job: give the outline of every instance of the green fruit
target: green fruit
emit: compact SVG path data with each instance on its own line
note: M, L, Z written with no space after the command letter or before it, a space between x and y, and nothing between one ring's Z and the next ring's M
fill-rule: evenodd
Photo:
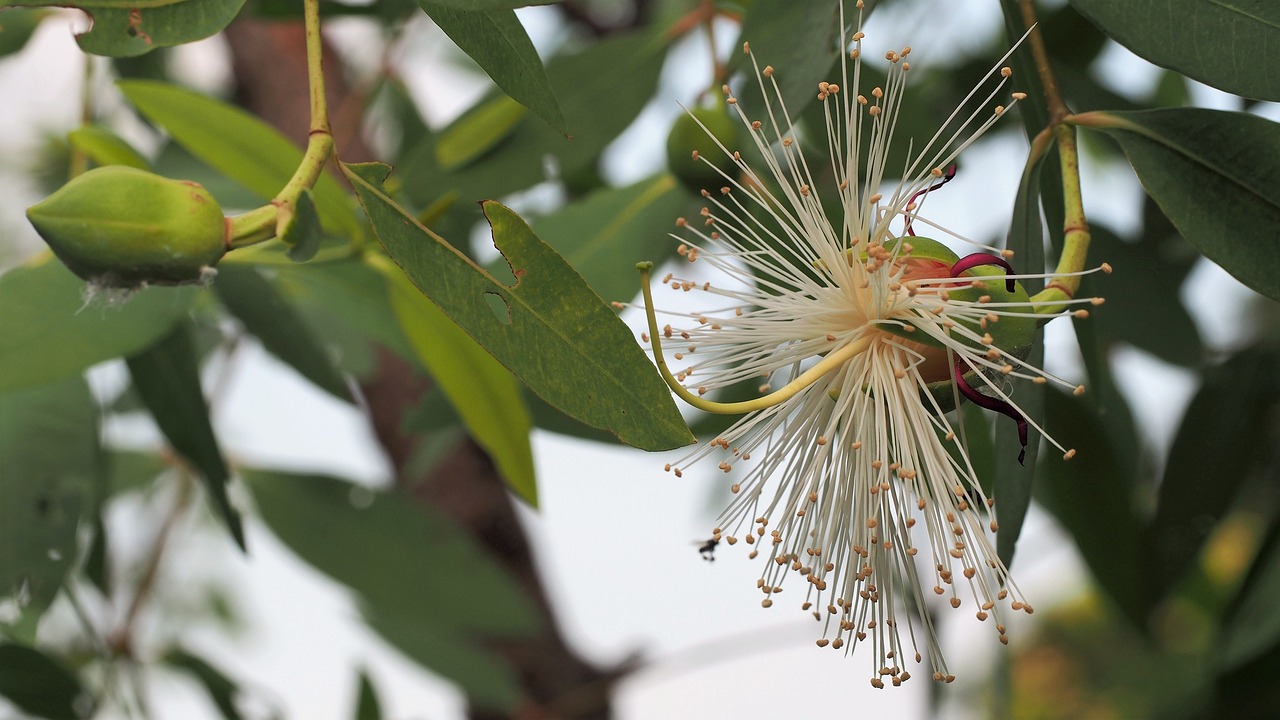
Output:
M678 117L672 127L667 140L667 161L669 170L685 186L695 191L718 188L727 185L728 181L716 169L734 178L739 174L732 158L717 146L716 140L731 152L737 149L739 121L722 101L710 106L696 108ZM696 151L701 158L693 157ZM704 160L710 161L713 166L709 166Z
M82 279L107 286L132 288L145 284L182 284L202 281L226 252L225 220L221 209L210 193L197 183L175 180L126 166L107 166L87 171L26 211L28 219L62 262Z

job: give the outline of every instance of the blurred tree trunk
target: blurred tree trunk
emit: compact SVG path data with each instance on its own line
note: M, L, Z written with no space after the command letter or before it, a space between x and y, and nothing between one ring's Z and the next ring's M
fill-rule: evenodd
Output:
M528 720L559 718L606 718L610 716L610 688L621 672L596 669L577 655L562 636L534 564L529 542L516 514L511 497L486 454L470 438L459 443L424 477L403 477L415 451L426 437L403 434L401 421L406 410L415 407L431 386L413 367L390 352L381 351L376 375L363 386L373 429L397 471L401 483L421 501L447 513L468 530L521 582L543 615L544 631L526 640L493 641L491 646L508 660L523 685L527 701L515 715ZM283 131L301 145L305 144L309 126L304 40L301 23L271 23L241 19L227 29L239 103ZM346 85L339 59L330 47L325 49L326 79L335 137L340 154L348 161L371 159L359 132L364 98L355 97ZM477 720L496 720L507 715L473 708L469 716Z

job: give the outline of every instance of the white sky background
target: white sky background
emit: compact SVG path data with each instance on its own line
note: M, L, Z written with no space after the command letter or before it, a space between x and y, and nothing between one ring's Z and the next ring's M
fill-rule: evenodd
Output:
M680 480L660 470L667 457L534 432L542 508L523 515L567 637L589 658L611 663L638 652L651 663L624 682L615 700L619 718L802 717L806 707L856 707L924 718L929 681L923 677L900 688L876 692L867 684L869 658L816 649L817 625L783 596L774 609L761 610L754 582L760 568L734 548L721 548L715 563L702 562L691 542L707 535L725 492L714 466L699 467ZM188 525L164 569L160 607L192 605L211 583L234 591L232 604L246 626L237 634L179 617L153 617L156 634L175 636L254 689L253 696L293 718L346 720L352 713L357 665L369 668L388 719L462 717L461 697L450 687L402 659L362 627L348 592L294 560L257 522L249 521L251 557L239 556L220 530L204 519ZM242 464L315 470L369 482L385 481L389 471L359 412L316 391L253 344L235 358L230 387L214 418L226 450ZM0 62L0 182L8 191L0 200L0 268L42 246L21 213L37 197L24 174L44 133L62 133L77 126L82 64L68 26L84 24L73 13L47 22L25 54ZM1025 155L1025 140L1013 133L970 149L965 164L984 171L961 174L944 192L930 195L930 216L975 238L1002 236ZM867 30L871 47L913 45L913 63L949 62L954 52L970 52L999 26L998 4L923 0L878 15ZM611 180L628 183L661 169L666 126L706 83L710 71L701 33L673 54L657 98L609 155ZM1036 509L1021 539L1014 573L1030 601L1042 611L1077 592L1088 580L1068 540ZM1131 350L1118 353L1120 378L1147 435L1164 449L1194 388L1190 375ZM482 90L471 73L452 67L441 35L424 20L400 57L411 85L433 122L444 122ZM960 690L985 683L984 666L999 648L989 627L964 612L944 612L943 642ZM1099 166L1085 157L1085 201L1090 216L1122 231L1133 227L1140 190L1128 169ZM1250 295L1220 269L1202 261L1186 291L1193 297L1214 296L1215 321L1196 315L1205 338L1216 346L1231 345L1241 323L1221 320ZM137 559L152 535L151 522L170 500L164 492L146 500L135 497L116 503L110 516L118 555ZM150 688L155 718L216 718L214 709L185 677L153 674ZM1154 83L1155 69L1115 46L1104 55L1108 81L1122 91L1140 92ZM216 39L182 51L180 68L207 89L227 81ZM1070 325L1050 324L1050 370L1078 376ZM554 9L521 11L540 50L557 43ZM347 46L368 31L356 21L332 26L332 36ZM1012 642L1031 637L1033 619L1019 617L1010 626ZM122 381L119 367L94 373L101 390ZM146 439L149 428L112 427L112 436ZM1201 104L1219 107L1221 95L1202 87L1195 96ZM46 638L66 636L51 622Z

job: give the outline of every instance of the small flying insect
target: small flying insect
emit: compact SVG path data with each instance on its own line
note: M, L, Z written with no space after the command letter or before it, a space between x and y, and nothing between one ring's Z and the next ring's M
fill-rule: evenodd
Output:
M715 561L714 553L720 541L714 537L705 541L694 541L693 544L698 545L698 550L703 560L711 562Z

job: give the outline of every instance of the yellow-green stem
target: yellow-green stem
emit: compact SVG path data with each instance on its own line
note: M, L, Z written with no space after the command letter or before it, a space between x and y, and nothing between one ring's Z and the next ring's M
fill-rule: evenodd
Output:
M1063 250L1055 271L1058 276L1042 291L1031 298L1035 303L1071 300L1079 288L1080 276L1061 277L1066 274L1079 272L1084 269L1091 237L1087 220L1083 207L1079 168L1079 157L1074 127L1064 122L1069 113L1052 70L1035 14L1033 0L1019 0L1024 23L1030 30L1029 40L1036 68L1043 86L1053 134L1059 153L1063 185L1064 221L1064 237ZM1048 315L1060 312L1067 306L1054 304L1037 307L1037 313Z
M298 197L306 190L314 187L333 153L334 143L328 118L322 62L322 40L320 32L319 0L304 0L304 19L310 101L310 129L308 143L303 157L292 177L269 204L228 220L228 249L235 249L267 241L281 234L294 218Z
M726 403L707 400L684 387L670 371L661 348L661 332L658 327L652 298L650 273L653 267L652 262L643 262L636 265L640 272L646 315L648 321L650 341L654 358L661 376L673 392L687 403L703 411L718 414L740 414L771 407L789 399L830 372L838 368L850 359L867 349L871 342L869 338L863 338L830 353L816 364L778 390L754 400Z

